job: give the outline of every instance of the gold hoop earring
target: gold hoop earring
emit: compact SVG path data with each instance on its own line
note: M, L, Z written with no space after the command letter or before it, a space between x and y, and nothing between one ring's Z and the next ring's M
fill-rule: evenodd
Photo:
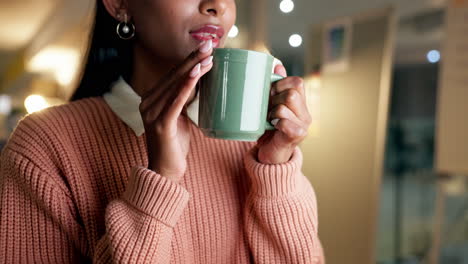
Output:
M128 15L124 14L124 21L122 21L117 25L116 32L119 37L124 40L128 40L133 38L135 34L135 27L133 23L132 22L128 23L127 16Z

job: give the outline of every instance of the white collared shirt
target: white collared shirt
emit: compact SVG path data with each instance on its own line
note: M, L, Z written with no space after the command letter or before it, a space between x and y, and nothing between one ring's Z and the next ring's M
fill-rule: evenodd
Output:
M144 134L145 131L143 122L139 108L141 102L141 98L121 76L112 86L111 90L103 95L104 99L116 115L127 125L131 128L138 137ZM189 118L196 124L198 124L198 111L199 97L197 95L193 102L187 108Z

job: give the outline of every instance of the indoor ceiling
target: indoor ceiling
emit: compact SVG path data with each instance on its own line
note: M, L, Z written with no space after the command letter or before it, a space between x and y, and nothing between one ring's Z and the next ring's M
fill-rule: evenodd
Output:
M40 27L45 21L52 11L56 4L56 0L0 0L0 74L15 56L17 51L29 43Z
M436 9L440 9L446 4L446 0L338 0L293 0L295 4L295 8L291 13L285 14L279 10L279 4L282 0L263 0L269 3L267 12L269 17L268 25L269 25L268 35L269 42L274 52L283 55L303 56L304 52L303 48L308 46L307 42L314 40L309 40L307 35L312 25L324 22L328 20L360 13L377 8L393 5L396 9L397 16L403 19L409 17ZM412 32L416 34L407 34L408 30L400 27L408 26L408 24L404 24L399 27L397 39L399 48L401 46L406 48L409 46L417 48L420 45L430 46L431 44L438 45L441 39L440 28L436 28L440 32ZM302 46L298 48L291 48L288 43L289 36L294 33L303 35L304 42ZM403 30L403 35L400 35L400 30Z
M56 0L0 0L0 50L14 50L27 44L35 34L39 28L51 12L56 4Z
M0 84L4 84L14 80L15 77L24 77L18 74L18 68L20 60L27 63L40 51L51 45L58 45L64 48L76 49L81 47L80 43L86 39L83 34L90 28L88 21L92 13L94 0L0 0ZM2 74L6 72L10 73L4 76L2 81Z

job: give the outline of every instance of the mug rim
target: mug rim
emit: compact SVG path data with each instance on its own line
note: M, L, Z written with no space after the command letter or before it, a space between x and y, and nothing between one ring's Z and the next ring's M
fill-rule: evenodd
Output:
M235 48L216 48L213 50L221 50L221 51L225 50L240 51L249 53L253 53L270 57L274 58L274 56L268 53L257 51L245 49Z

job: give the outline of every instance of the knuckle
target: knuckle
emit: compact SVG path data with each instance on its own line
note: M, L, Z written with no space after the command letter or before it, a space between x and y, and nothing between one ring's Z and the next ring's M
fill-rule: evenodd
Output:
M307 130L294 124L290 121L288 120L284 120L284 121L279 127L278 125L278 129L282 131L291 142L296 143L300 142L307 134Z
M151 111L152 107L151 108L152 104L150 100L142 100L142 101L139 106L139 110L141 114L147 114Z
M183 103L181 98L179 97L181 96L178 96L174 98L171 103L171 106L178 105Z
M142 119L144 124L152 124L154 121L155 120L148 115L142 115Z
M201 53L197 50L196 50L192 52L191 52L187 59L187 61L190 61L196 58L197 58L197 56Z
M195 53L194 59L200 60L201 59L205 57L206 57L205 53L201 53L201 52L197 50Z
M287 137L287 138L290 142L294 142L297 137L294 130L288 127L285 127L283 131L284 131L284 133Z
M149 123L154 122L155 118L154 120L154 116L151 110L150 112L150 109L147 109L145 110L141 112L140 111L141 115L141 116L144 122L148 124Z
M279 84L275 83L272 85L271 92L270 92L272 96L273 94L273 96L278 94L278 85Z
M159 135L160 135L164 134L166 126L165 125L163 122L158 122L160 121L156 122L155 127L155 132Z
M286 96L286 102L287 104L291 104L294 103L298 96L298 92L293 89L289 89Z
M148 111L149 112L148 108L142 108L140 105L140 114L144 122L145 121L149 120L150 115L149 115Z
M279 116L285 116L288 109L287 108L284 104L280 104L277 109L276 114Z
M146 108L146 101L142 101L139 106L139 110L141 114L142 113L143 114L146 110L147 106Z
M199 61L205 57L206 55L198 50L197 50L193 52L192 53L188 61L190 63L195 63Z
M298 134L298 138L299 138L301 139L306 137L307 135L307 130L302 128L300 130L299 128Z
M290 128L290 135L291 139L298 140L301 138L304 133L304 129L300 128Z
M300 77L294 76L292 80L293 86L296 88L303 88L304 84L304 82L302 78Z
M287 128L285 125L285 123L283 119L280 119L280 120L276 126L277 129L285 133L286 132L286 128Z

